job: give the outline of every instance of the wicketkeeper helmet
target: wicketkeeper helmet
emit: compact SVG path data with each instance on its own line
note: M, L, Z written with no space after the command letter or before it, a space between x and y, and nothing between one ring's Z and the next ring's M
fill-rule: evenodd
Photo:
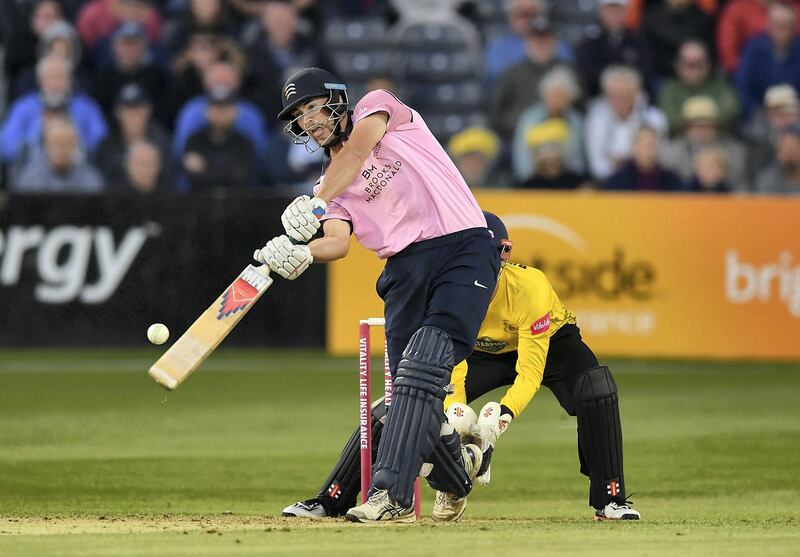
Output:
M512 243L509 239L508 232L505 225L497 215L487 211L483 211L487 224L487 228L490 230L502 262L504 263L509 260L512 247Z

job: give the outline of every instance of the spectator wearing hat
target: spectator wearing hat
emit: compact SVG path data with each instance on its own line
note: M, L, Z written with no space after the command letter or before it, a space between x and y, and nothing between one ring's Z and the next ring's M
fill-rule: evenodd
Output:
M725 153L721 149L714 147L705 147L700 150L694 158L693 163L693 173L688 185L688 191L704 193L727 193L731 191L730 185L726 178L729 160Z
M511 140L519 117L525 110L539 101L539 84L546 73L563 61L558 58L557 46L558 41L550 20L547 16L538 16L532 21L530 30L525 38L526 58L508 67L501 76L491 98L489 109L489 121L494 131L506 142Z
M80 93L72 93L72 77L70 63L60 55L53 53L39 61L37 65L37 75L39 90L25 95L12 104L7 117L0 131L0 158L5 162L11 162L21 153L26 145L35 145L41 143L43 122L51 113L68 114L78 131L79 145L91 152L95 150L107 133L106 122L99 107L92 98Z
M617 170L600 184L600 188L604 190L661 191L679 191L685 188L684 184L678 175L663 167L659 161L659 132L651 127L643 126L636 131L633 140L632 157Z
M604 94L590 104L585 121L585 150L591 175L598 180L605 179L621 166L631 155L634 134L641 126L647 126L661 134L666 133L667 125L664 115L656 108L649 105L641 88L641 79L639 73L631 68L623 66L609 66L602 74L601 81Z
M794 125L782 130L778 136L775 161L758 175L756 182L756 192L766 194L800 195L800 125Z
M780 130L800 123L800 102L797 91L790 84L781 84L770 87L765 94L763 108L757 110L744 129L743 133L748 142L748 154L752 167L757 171L763 170L775 160L775 148Z
M109 118L112 116L115 104L122 88L134 83L138 85L150 99L157 99L165 88L167 80L164 73L155 62L149 47L144 26L137 22L128 22L121 25L113 34L111 48L112 57L109 65L103 68L101 79L95 80L93 94Z
M652 59L653 68L657 76L662 79L672 77L677 52L681 44L690 39L694 39L704 44L708 52L715 52L714 40L715 30L713 18L699 7L694 0L665 0L660 4L646 10L642 23L641 30L642 38L648 46Z
M586 37L577 49L577 66L583 89L587 97L594 97L601 93L600 79L601 73L608 67L614 65L624 65L636 68L643 77L645 89L652 95L655 90L652 77L651 65L644 42L636 31L625 27L626 12L628 5L628 0L596 0L601 27L598 37Z
M163 152L154 144L144 140L132 143L126 153L124 162L126 191L147 194L168 189L170 185L167 178L166 164L164 166Z
M159 13L152 5L151 0L89 0L81 10L77 19L77 26L80 37L88 48L94 49L99 41L110 36L121 24L128 22L138 22L144 25L150 42L156 43L160 41L161 33L161 21Z
M509 32L494 37L488 40L484 52L484 74L486 90L491 92L501 74L511 65L526 59L525 37L529 34L533 20L539 16L548 14L548 4L543 0L511 0L505 4L505 9ZM557 47L557 58L571 62L574 58L574 53L568 43L559 40Z
M34 159L27 163L16 178L11 181L10 190L20 193L96 193L101 191L104 185L101 174L86 161L86 157L80 147L77 129L68 118L57 118L48 121L44 129L44 146L45 156Z
M677 173L687 183L692 177L696 164L695 159L701 151L712 147L723 153L727 161L725 179L728 185L741 192L749 189L746 152L742 144L721 132L720 127L719 109L713 97L698 96L687 99L682 110L682 132L665 147L662 159L664 166Z
M180 159L188 180L189 190L193 192L208 191L219 188L229 189L255 186L255 150L253 144L246 136L235 129L238 109L238 101L235 90L224 85L212 88L207 94L206 111L207 124L188 138L185 149Z
M209 66L204 75L204 86L207 94L193 98L181 109L176 122L172 145L172 155L174 160L181 161L189 137L208 124L208 93L214 90L226 89L238 93L241 83L241 70L231 63L220 61ZM255 150L257 162L266 160L268 148L267 131L261 111L250 102L234 96L236 107L234 129L248 139ZM178 179L180 189L189 186L180 175ZM260 166L258 170L259 175L263 170Z
M784 83L791 84L796 90L800 89L800 35L797 30L797 12L786 4L775 2L769 5L766 33L758 35L746 43L736 75L736 85L745 118L749 117L753 111L759 107L768 88L773 85Z
M526 134L526 142L531 152L535 170L533 175L518 183L518 187L536 189L573 189L590 185L587 177L570 170L566 164L564 156L571 132L565 120L558 118L548 120L530 128Z
M448 143L448 150L461 174L470 188L503 187L508 185L507 180L501 176L497 167L498 156L500 151L500 140L490 129L476 127L472 127L455 134Z
M102 143L97 154L96 161L105 179L108 189L113 190L124 189L128 173L126 164L131 146L136 143L146 142L158 149L160 163L169 160L169 137L166 131L153 117L153 108L149 94L137 83L130 83L120 90L114 107L115 129Z
M733 131L739 112L739 103L734 90L724 77L715 73L706 45L700 41L688 40L680 46L675 62L675 77L670 79L663 85L659 97L659 106L665 115L672 135L678 134L683 120L682 110L685 102L691 97L702 96L711 97L717 104L719 123L726 131Z
M526 110L520 117L516 127L512 148L512 159L515 179L518 183L535 174L535 161L528 142L527 135L530 129L550 119L563 119L568 127L568 136L565 141L563 154L567 168L579 174L585 172L582 141L583 141L583 118L574 105L581 95L574 73L567 68L560 66L549 71L543 78L540 84L540 102Z

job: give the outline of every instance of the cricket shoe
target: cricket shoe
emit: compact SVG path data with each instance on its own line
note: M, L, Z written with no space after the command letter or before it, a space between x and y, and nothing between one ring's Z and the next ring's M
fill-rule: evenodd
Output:
M353 522L373 524L412 523L416 521L416 516L413 503L410 507L404 507L397 503L387 490L376 490L368 499L366 502L349 510L346 515L347 520Z
M594 521L617 520L640 520L640 513L631 507L628 501L622 504L612 501L601 509L597 510L594 516Z
M467 504L468 496L460 498L450 493L441 491L437 491L431 517L436 521L445 522L451 522L456 521L464 514ZM483 459L483 454L477 445L469 444L461 447L462 455L465 470L468 476L471 481L475 480L477 474L481 467Z
M328 517L327 511L325 509L318 498L313 498L304 501L298 502L283 509L282 516L287 517L316 518L324 518Z

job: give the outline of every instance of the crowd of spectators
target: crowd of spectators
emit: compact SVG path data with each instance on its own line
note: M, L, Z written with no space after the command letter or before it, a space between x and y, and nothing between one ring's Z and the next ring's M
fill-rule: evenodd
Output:
M0 0L0 158L2 187L11 192L204 191L308 184L319 173L323 155L292 144L276 119L283 80L300 67L321 66L354 83L352 102L370 88L388 88L422 111L472 187L665 191L800 193L800 0L343 0L161 0ZM369 65L381 60L374 41L383 39L363 34L343 56L324 42L334 24L378 20L389 29L429 22L440 29L451 25L478 38L478 60L432 57L432 70L422 66L415 75ZM479 105L480 114L457 122L417 106L414 99L440 100L445 110ZM447 76L464 77L440 61L451 60L478 72L477 83L448 83ZM433 95L420 79L427 74L438 88ZM441 30L422 37L442 38Z

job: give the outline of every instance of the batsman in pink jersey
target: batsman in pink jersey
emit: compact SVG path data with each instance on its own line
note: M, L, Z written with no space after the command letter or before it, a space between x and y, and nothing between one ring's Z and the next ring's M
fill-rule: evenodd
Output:
M285 130L310 150L322 147L331 160L314 189L314 197L300 196L285 209L281 220L287 234L271 239L254 257L285 278L294 280L314 261L328 262L348 255L350 235L387 262L375 288L383 300L390 366L394 379L394 400L388 412L373 474L373 483L368 501L346 513L353 522L414 522L413 483L422 470L431 486L444 494L437 507L448 509L452 520L460 518L484 455L474 444L462 448L459 436L446 421L443 406L454 364L470 355L496 283L500 263L482 211L455 166L418 113L386 90L370 91L350 112L346 85L328 71L310 67L289 77L282 90L283 109L278 118L287 122ZM313 239L321 227L323 236Z

